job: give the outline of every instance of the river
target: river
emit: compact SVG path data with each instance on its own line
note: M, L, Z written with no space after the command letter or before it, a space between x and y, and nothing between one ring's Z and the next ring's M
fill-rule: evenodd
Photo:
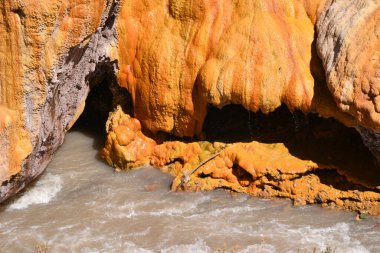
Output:
M380 218L370 217L357 222L353 212L321 208L316 206L293 207L289 200L265 200L221 190L210 192L186 193L170 193L171 176L163 174L154 168L147 168L126 173L115 173L97 155L101 143L90 134L79 130L67 134L65 142L59 150L43 175L25 191L6 203L0 206L0 252L169 252L320 252L329 249L336 252L380 252Z

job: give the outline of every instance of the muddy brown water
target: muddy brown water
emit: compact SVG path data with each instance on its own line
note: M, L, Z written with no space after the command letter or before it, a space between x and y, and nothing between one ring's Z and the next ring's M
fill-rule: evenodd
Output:
M76 131L68 133L64 144L57 153L45 173L30 187L20 195L0 207L0 252L36 252L36 247L47 248L47 252L315 252L320 252L329 247L336 252L380 252L380 218L370 217L358 222L352 212L321 208L317 206L293 207L288 200L265 200L239 194L234 194L221 190L210 192L186 193L173 193L169 191L171 181L171 177L153 168L146 168L136 171L116 174L102 161L98 158L98 142L87 133Z

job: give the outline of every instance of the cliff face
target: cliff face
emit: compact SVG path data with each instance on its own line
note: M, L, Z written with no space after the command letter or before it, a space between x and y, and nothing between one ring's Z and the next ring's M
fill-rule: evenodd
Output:
M82 112L90 89L98 84L99 80L113 76L117 82L112 89L115 104L124 101L119 91L125 88L131 96L134 115L141 123L142 129L154 136L162 132L181 137L201 136L209 105L221 108L229 104L239 104L251 112L271 113L284 104L292 111L315 112L325 117L333 117L349 127L356 127L374 155L380 158L380 127L377 104L380 58L379 20L380 2L376 0L362 1L297 0L285 1L264 0L254 1L173 0L159 1L78 0L30 1L5 1L0 8L0 30L4 37L0 42L0 180L0 201L15 193L44 170L52 155L62 142L64 136ZM109 144L106 155L111 163L124 156ZM119 132L108 140L126 142L129 137ZM147 155L151 150L140 152L135 158ZM141 141L147 138L140 134Z
M298 108L306 112L318 107L315 102L315 82L312 72L322 72L317 63L316 55L312 55L312 44L314 40L314 23L324 1L282 1L261 0L257 1L200 1L152 1L148 3L133 1L125 1L117 20L117 29L119 37L119 75L120 85L131 91L135 107L135 114L144 127L155 133L160 131L173 133L180 136L192 136L201 133L208 103L220 107L229 104L239 104L254 112L260 110L267 113L272 112L284 102L291 110Z
M83 107L89 88L85 81L86 76L93 71L100 57L104 53L98 41L103 37L97 28L105 26L112 4L101 1L80 0L76 1L6 1L1 5L0 26L0 31L3 37L0 43L0 92L0 131L0 153L0 180L2 184L0 190L0 201L15 193L43 171L50 160L53 153L63 141L64 134L71 126ZM107 41L107 48L111 42Z

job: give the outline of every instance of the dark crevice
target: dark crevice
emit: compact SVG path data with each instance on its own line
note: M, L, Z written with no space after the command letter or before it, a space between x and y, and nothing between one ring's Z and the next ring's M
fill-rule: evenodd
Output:
M272 181L277 182L281 180L280 176L281 178L281 176L279 173L277 178L277 176L274 176L270 174L265 174L264 177L266 177L268 181ZM301 174L300 177L304 176L306 174ZM290 180L294 180L296 178L293 178Z
M356 190L363 191L368 190L367 188L359 184L355 184L349 181L346 177L341 175L335 170L331 169L332 170L317 170L312 172L311 174L314 174L318 176L321 183L326 185L331 186L335 189L341 190L343 191Z
M254 180L253 181L253 176L245 170L239 166L238 165L234 165L232 169L232 174L236 177L238 181L241 186L246 187L250 185Z
M110 112L111 112L119 105L121 106L124 112L130 115L134 115L132 100L131 96L127 89L120 87L116 76L117 62L104 59L100 62L96 64L95 70L88 75L85 81L90 86L90 91L86 99L85 109L75 124L73 128L84 128L103 135L105 138L106 131L105 126ZM120 0L113 0L109 9L107 17L101 31L103 38L112 37L114 23L120 7ZM78 63L80 59L82 59L83 54L88 48L88 44L83 47L76 47L70 50L75 50L68 53L71 57L67 59L67 62L74 62L74 64ZM76 87L79 89L82 87L78 86Z
M275 185L269 185L271 186L273 190L281 191L283 190L279 187Z
M176 136L172 133L168 133L161 131L160 131L155 134L151 133L149 130L145 129L143 129L143 133L147 136L153 139L159 144L161 144L166 141L179 141L184 143L188 143L195 142L200 140L197 136L191 137L185 137L187 136L180 137Z
M221 186L214 189L226 190L230 192L237 192L237 191L229 187L225 186Z
M196 176L203 179L206 178L211 177L211 174L206 174L202 172Z
M176 158L172 160L168 163L165 165L169 167L174 166L179 163L180 164L183 166L185 163L183 159L181 158Z
M284 105L268 115L260 112L256 113L250 112L240 105L227 105L221 109L208 105L208 111L203 128L204 135L208 141L217 141L229 143L240 142L244 142L256 140L265 143L283 142L288 142L296 137L299 139L309 127L310 122L310 117L299 111L291 112Z
M18 15L21 20L25 18L26 16L24 10L20 8L18 8L11 11Z
M104 146L106 135L106 123L108 119L109 113L113 111L119 104L125 112L133 116L133 108L131 96L127 90L119 86L117 80L114 69L116 62L105 62L97 65L94 72L86 77L86 82L90 86L90 91L86 99L86 102L84 110L81 115L72 128L73 131L78 131L94 139L92 147L100 151ZM99 153L94 157L100 161L104 162Z
M108 18L105 23L105 28L107 28L111 29L114 25L116 19L116 15L119 13L120 5L120 1L118 0L114 0L112 5L109 10L109 13Z
M256 185L255 186L255 187L262 190L263 192L265 189L266 184L260 183Z
M177 162L183 165L185 164L184 160L181 158L175 158L175 159L170 162L172 163L176 163Z
M344 175L348 178L353 178L370 187L380 185L380 174L372 155L363 143L359 134L355 129L346 127L334 119L326 119L312 113L306 114L299 111L290 112L286 106L282 106L273 112L267 115L260 112L255 113L250 112L240 105L228 105L221 109L211 106L208 107L208 111L203 128L205 139L212 142L217 141L228 143L258 141L262 143L284 143L292 155L304 160L311 160L321 165L325 168L339 168L339 174L335 171L336 175ZM317 171L321 174L330 173L335 170L328 170L326 173ZM327 181L327 178L323 176L321 179Z
M90 87L90 91L86 100L85 108L82 114L74 126L74 129L79 128L83 128L105 135L105 126L110 112L111 112L115 109L117 105L121 106L124 112L133 115L133 109L131 96L127 90L119 86L113 68L113 63L105 62L107 63L98 64L94 72L89 75L86 80Z

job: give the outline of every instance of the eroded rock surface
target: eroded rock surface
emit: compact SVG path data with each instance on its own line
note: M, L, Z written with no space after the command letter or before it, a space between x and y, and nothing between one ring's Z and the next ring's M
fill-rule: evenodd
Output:
M278 1L270 0L248 1L193 1L190 5L189 1L152 1L148 3L137 1L125 2L118 17L120 84L132 92L135 108L135 115L141 122L144 127L155 133L160 131L172 133L178 136L189 136L200 135L208 104L220 107L229 104L239 104L254 112L260 110L269 114L284 103L293 110L297 108L307 112L317 107L315 89L316 81L311 73L321 71L312 54L312 44L314 40L314 23L325 1ZM316 65L312 71L310 64Z
M219 148L234 149L226 144L168 142L158 145L167 135L185 138L202 138L205 118L210 105L221 108L229 104L238 104L252 112L271 113L284 104L292 111L315 112L324 117L333 117L346 125L358 129L365 143L380 162L380 150L378 136L380 129L377 112L379 49L379 0L346 1L302 0L276 1L272 0L212 1L155 0L151 1L101 0L78 0L30 1L4 1L0 8L0 32L5 35L0 44L0 202L21 189L44 170L56 150L63 141L65 132L71 128L84 109L87 95L102 79L115 79L111 88L112 106L125 103L124 91L130 98L134 119L117 112L112 115L108 125L109 136L103 154L109 163L124 169L150 163L164 168L173 155L164 152L186 150L187 159L194 159L194 164ZM355 179L355 185L362 183L356 175L378 173L378 169L357 167L355 172L334 168L341 177ZM280 145L273 151L258 143L236 144L243 153L252 148L281 153L286 161L290 156ZM338 190L337 199L354 198L345 191ZM179 175L188 169L184 163L172 174ZM199 157L207 145L215 149ZM313 194L300 200L310 202L317 197ZM312 176L316 168L300 173ZM343 204L349 209L360 210L352 204ZM380 184L376 182L362 187L370 188ZM365 204L364 210L372 210L372 204ZM308 159L293 157L301 162L308 163ZM317 164L317 171L328 167ZM207 178L199 177L205 186ZM289 193L288 197L294 199L296 195ZM281 196L273 191L271 196ZM224 175L231 169L227 166ZM232 178L221 178L226 182ZM249 161L256 165L259 161ZM371 197L368 203L376 199ZM153 140L142 133L147 133Z
M356 183L354 178L345 172L344 168L340 168L334 165L320 164L311 160L303 160L290 153L283 143L266 144L255 142L227 144L223 143L197 142L186 143L177 141L171 141L158 145L152 140L142 135L137 119L131 119L128 115L122 116L123 112L119 109L110 116L108 123L108 135L106 145L102 152L103 157L112 165L118 169L126 170L149 164L175 176L172 186L172 191L190 190L188 191L209 190L221 188L266 198L275 197L292 199L296 205L304 205L308 203L317 203L326 206L343 208L375 215L380 215L380 192L372 183L363 181ZM128 130L121 130L127 126Z
M105 147L102 152L102 155L111 166L120 169L130 169L149 164L149 156L152 152L152 149L157 145L155 141L145 136L141 131L141 127L140 122L136 119L131 117L123 112L120 106L118 106L115 112L111 113L106 125L106 130L108 133Z
M89 84L86 79L89 74L95 71L95 66L101 62L109 62L108 54L115 42L115 34L112 30L112 25L115 3L103 0L95 1L84 0L70 1L24 1L5 1L1 7L0 24L0 32L4 36L0 43L0 93L0 146L3 154L0 159L1 168L0 179L0 201L14 194L45 170L53 154L63 142L65 132L69 129L82 112L89 89Z
M329 1L325 11L319 16L319 20L317 24L317 46L318 52L322 60L326 74L328 87L339 107L343 111L353 115L360 124L376 131L380 131L380 99L379 95L380 83L380 0L360 0L358 1Z

